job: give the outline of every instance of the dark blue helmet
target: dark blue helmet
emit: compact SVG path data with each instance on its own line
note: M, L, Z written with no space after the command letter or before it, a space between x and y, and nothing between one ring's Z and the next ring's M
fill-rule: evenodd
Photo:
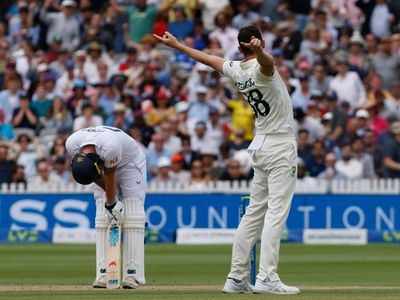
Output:
M92 183L97 179L101 177L103 167L103 163L98 154L94 153L79 153L75 155L72 161L71 166L73 178L79 183L83 185L87 185Z

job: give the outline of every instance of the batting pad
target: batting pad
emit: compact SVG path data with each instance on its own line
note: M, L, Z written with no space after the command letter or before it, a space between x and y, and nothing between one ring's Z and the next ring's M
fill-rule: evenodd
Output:
M105 244L106 238L106 231L108 219L105 212L105 198L101 198L96 200L96 215L95 219L96 237L96 277L97 279L101 277L106 275L106 266L105 262L106 258L105 256L106 242Z
M123 243L123 280L127 277L132 277L140 284L145 284L144 257L144 230L146 218L145 214L143 201L135 198L126 198L122 200L125 207L125 217L123 227L124 240Z

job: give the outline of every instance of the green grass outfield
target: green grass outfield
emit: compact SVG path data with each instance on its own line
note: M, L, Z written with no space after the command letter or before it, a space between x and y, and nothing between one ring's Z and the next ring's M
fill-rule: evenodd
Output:
M280 273L283 282L299 286L302 290L301 295L291 296L257 295L226 295L220 292L229 269L231 246L179 246L172 244L146 244L146 269L147 285L140 290L122 290L112 291L91 289L90 285L94 279L95 259L95 247L86 245L22 244L4 245L0 246L0 299L174 299L325 299L400 299L400 245L336 246L311 246L296 244L282 244L281 254Z

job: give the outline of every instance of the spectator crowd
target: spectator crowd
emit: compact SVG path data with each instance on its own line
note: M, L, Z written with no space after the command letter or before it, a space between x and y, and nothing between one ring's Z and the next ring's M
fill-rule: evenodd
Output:
M161 35L167 30L190 47L231 60L242 59L237 47L237 33L242 26L253 25L260 29L266 44L266 50L273 55L277 71L284 81L292 99L298 145L298 178L305 181L320 179L400 178L400 1L390 0L151 0L30 0L2 0L0 4L0 184L10 182L38 185L63 185L72 181L64 140L73 132L89 126L112 126L122 129L140 144L146 155L149 180L163 184L184 183L201 190L212 180L250 180L252 176L251 160L246 150L254 135L253 128L254 117L252 109L227 78L207 66L195 62L190 57L159 44L152 34Z

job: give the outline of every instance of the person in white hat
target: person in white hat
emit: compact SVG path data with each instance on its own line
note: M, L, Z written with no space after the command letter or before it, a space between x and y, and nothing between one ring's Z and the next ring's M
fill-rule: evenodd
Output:
M62 41L62 49L70 51L76 50L80 43L80 25L78 19L74 16L76 12L76 2L72 0L65 0L61 2L61 12L49 12L47 11L51 6L54 1L52 0L46 0L43 5L40 12L40 16L41 20L47 24L48 28L46 41L49 46L53 40L55 36L60 36Z

